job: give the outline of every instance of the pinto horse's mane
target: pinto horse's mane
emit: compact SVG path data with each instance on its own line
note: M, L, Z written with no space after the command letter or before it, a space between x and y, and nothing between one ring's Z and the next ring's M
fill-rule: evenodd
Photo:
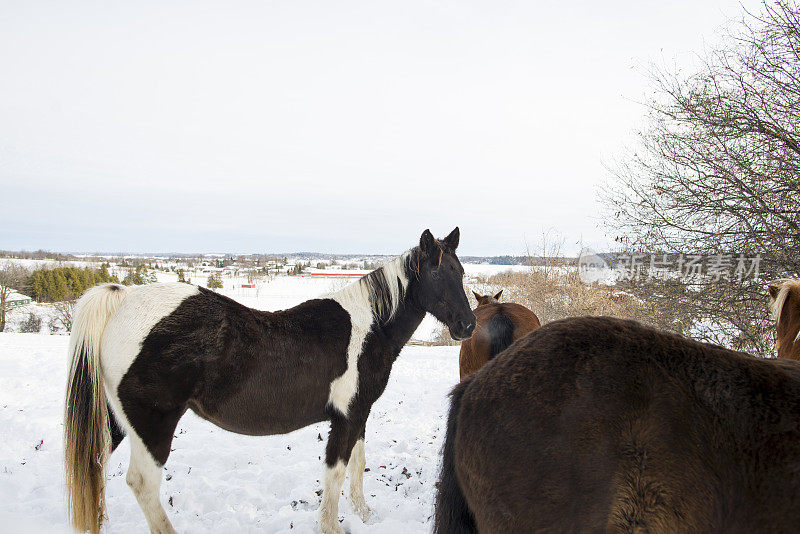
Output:
M780 281L780 289L778 294L771 305L772 313L774 314L776 326L781 323L781 317L784 306L789 295L794 292L797 297L800 298L800 279L786 279ZM798 337L794 340L796 341L800 340L800 332L798 332Z
M363 306L368 305L376 319L385 322L392 318L399 307L409 282L409 273L410 259L416 256L417 246L399 256L394 258L351 284L338 291L332 293L328 296L344 301Z

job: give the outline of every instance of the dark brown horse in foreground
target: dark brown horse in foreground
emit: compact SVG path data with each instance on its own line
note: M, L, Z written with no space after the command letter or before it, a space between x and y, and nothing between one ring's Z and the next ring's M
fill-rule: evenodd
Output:
M477 325L472 337L462 342L459 357L460 380L479 369L495 356L504 350L519 338L540 327L539 319L531 310L517 303L500 303L499 299L502 294L502 290L493 296L489 295L481 295L473 291L478 305L473 311L477 320Z
M800 280L786 280L779 283L769 285L769 292L772 299L772 309L776 320L775 340L777 353L779 358L795 360L800 360Z
M652 329L631 321L599 317L559 319L535 330L453 389L435 519L434 533L589 532L796 532L800 526L800 363L783 360L766 360Z

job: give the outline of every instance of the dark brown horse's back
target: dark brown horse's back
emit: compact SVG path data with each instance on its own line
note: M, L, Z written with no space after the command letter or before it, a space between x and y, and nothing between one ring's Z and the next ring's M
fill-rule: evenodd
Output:
M480 532L582 531L792 531L800 522L800 368L791 362L764 361L718 347L694 342L626 321L607 318L577 318L553 322L525 337L462 384L459 408L448 434L455 474Z

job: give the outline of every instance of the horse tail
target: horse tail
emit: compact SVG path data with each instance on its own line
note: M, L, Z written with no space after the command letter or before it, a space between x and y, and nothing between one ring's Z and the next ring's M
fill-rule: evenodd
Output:
M66 394L64 428L64 441L66 480L70 515L74 527L82 532L88 530L93 534L99 533L105 511L104 492L104 466L110 450L110 421L107 402L104 392L100 363L100 348L102 335L108 321L118 308L127 294L127 288L117 284L103 284L90 289L77 302L69 346L71 361Z
M448 420L446 435L442 453L443 458L436 500L436 505L433 534L464 534L477 533L475 522L464 496L455 469L455 443L457 431L457 424L463 392L471 380L471 375L454 388L451 393L451 403Z
M513 336L515 328L514 324L509 316L501 312L493 316L489 323L490 347L490 353L489 358L490 360L513 343Z

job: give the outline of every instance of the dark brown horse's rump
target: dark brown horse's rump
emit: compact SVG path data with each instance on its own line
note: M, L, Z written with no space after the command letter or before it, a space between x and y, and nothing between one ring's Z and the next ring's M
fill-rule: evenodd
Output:
M437 506L435 532L584 532L588 531L695 532L794 532L800 523L800 364L758 358L651 329L630 321L589 317L560 320L533 331L454 389Z

